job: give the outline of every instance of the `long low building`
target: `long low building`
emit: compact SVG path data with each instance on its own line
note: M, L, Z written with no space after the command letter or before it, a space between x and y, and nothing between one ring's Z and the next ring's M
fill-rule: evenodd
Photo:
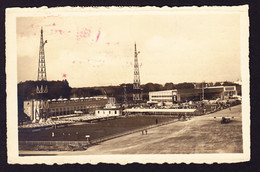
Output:
M127 114L133 114L137 113L148 114L191 114L195 113L196 109L158 109L152 108L154 109L143 108L139 108L141 109L125 109L123 112Z
M53 116L66 115L75 113L75 111L81 111L84 113L93 113L94 115L95 110L99 108L104 107L107 102L107 99L82 99L68 100L64 99L66 100L49 100L48 103L48 116ZM36 112L39 107L39 101L37 100L27 100L29 101L24 101L24 112L31 120L35 120L36 118Z
M169 102L173 103L189 101L192 100L192 101L196 101L204 99L208 100L217 99L226 99L230 97L230 96L234 96L238 94L237 93L236 86L217 86L213 87L208 87L197 89L177 89L171 90L157 91L149 92L149 102Z
M52 116L63 115L72 114L76 111L81 111L84 113L94 113L94 110L101 107L105 106L106 102L107 104L107 99L101 99L99 100L78 100L56 101L52 102L54 101L49 102L49 114Z

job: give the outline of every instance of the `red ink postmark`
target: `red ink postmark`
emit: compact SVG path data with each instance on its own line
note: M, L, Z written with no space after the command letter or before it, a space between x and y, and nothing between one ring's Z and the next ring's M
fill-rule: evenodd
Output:
M63 78L66 78L67 76L66 72L65 74L64 72L62 75Z
M96 38L96 43L98 41L101 33L99 29L98 34Z
M87 28L84 28L82 29L76 33L76 40L79 40L84 39L89 37L91 33L91 30Z
M59 30L58 30L61 35L62 35L63 31L61 29Z

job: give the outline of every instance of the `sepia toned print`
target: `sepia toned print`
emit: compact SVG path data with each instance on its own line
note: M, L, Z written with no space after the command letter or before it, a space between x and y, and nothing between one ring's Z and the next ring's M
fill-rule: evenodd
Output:
M7 9L7 77L8 89L7 93L8 109L8 158L10 163L81 163L91 163L106 162L121 163L138 162L142 163L153 162L159 163L192 162L239 162L249 160L250 154L249 109L248 28L247 5L236 7L216 7L150 8L71 8ZM54 161L48 161L49 156Z

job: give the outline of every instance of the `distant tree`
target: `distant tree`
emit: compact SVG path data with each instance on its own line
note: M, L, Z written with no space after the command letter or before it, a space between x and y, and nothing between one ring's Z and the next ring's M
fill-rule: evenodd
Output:
M67 80L62 80L64 81L47 81L43 82L43 84L48 86L48 92L46 96L47 99L60 98L58 97L68 98L70 97L70 93L71 89ZM18 97L20 97L22 101L26 100L27 99L35 99L37 98L36 89L37 85L40 86L42 82L38 81L26 81L24 82L20 82L18 85Z
M223 84L223 86L232 86L237 85L237 84L229 81L225 81Z
M104 87L104 91L105 90L107 95L110 96L115 96L115 88L112 86L107 86L109 87Z
M106 95L110 97L114 97L122 95L123 91L123 88L120 86L105 86L101 87L90 87L76 88L72 88L71 92L70 93L71 97L91 97L101 95Z
M193 83L189 83L183 82L185 83L180 83L176 85L176 88L179 89L190 89L194 88L194 84Z
M156 84L152 83L148 83L144 85L143 88L144 92L157 91L163 90L163 86L160 84L154 83Z
M51 99L62 97L63 98L70 98L70 93L71 89L67 80L62 80L64 81L51 81L47 83L48 87L48 98Z
M165 83L164 88L164 90L171 90L176 88L174 84L172 83Z
M217 82L213 85L216 86L222 86L221 82Z

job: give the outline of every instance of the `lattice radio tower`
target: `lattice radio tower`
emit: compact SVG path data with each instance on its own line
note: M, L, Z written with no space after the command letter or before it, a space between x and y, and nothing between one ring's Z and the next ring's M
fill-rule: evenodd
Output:
M135 42L135 47L134 62L134 76L133 91L133 101L136 101L134 102L142 100L142 94L140 86L140 75L139 70L138 59L138 55L140 52L139 50L137 53L136 44Z
M36 110L36 119L41 120L45 120L48 116L48 103L46 95L48 93L48 89L46 81L47 81L46 69L45 56L44 50L44 46L47 42L47 40L43 41L43 30L41 27L41 34L40 43L39 56L38 69L37 86L36 90L38 103Z

